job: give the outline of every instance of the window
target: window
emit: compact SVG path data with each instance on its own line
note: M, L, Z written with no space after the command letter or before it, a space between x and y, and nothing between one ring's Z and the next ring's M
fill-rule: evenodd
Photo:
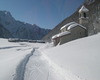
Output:
M83 14L86 19L86 13Z

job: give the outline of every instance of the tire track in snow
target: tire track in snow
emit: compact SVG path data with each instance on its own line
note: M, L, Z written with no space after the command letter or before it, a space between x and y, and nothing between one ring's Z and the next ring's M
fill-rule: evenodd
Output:
M42 56L41 53L37 50L36 49L34 53L32 57L31 55L29 62L27 63L25 73L24 80L47 80L48 72L49 69L47 63L43 58L42 60Z
M21 61L16 70L16 74L13 80L24 80L24 76L25 70L26 65L29 60L29 58L34 54L32 53L36 50L35 49L34 47L30 54L27 54L23 60Z
M48 58L47 60L43 54L42 55L40 51L36 50L35 50L34 54L30 57L30 59L27 64L26 67L25 73L24 76L24 80L72 80L70 79L65 79L65 76L60 74L57 70L59 69L55 69L53 66L53 64L52 66L50 62L49 64Z
M8 49L20 47L26 47L24 46L10 46L6 47L0 47L0 51L2 49Z

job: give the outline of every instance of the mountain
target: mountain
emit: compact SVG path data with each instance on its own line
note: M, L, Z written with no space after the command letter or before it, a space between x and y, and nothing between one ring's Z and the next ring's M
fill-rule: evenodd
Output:
M85 7L89 9L89 16L90 20L89 25L89 31L88 31L90 36L91 35L92 35L98 32L100 32L100 0L85 0L83 4L81 4L79 8L70 16L65 19L56 26L55 25L54 29L51 30L47 35L43 37L43 40L49 41L50 42L51 41L51 37L54 35L59 33L60 32L60 28L66 24L70 22L76 21L75 22L79 23L79 13L78 12L82 5L83 5L87 6Z
M5 28L0 24L0 38L7 38L12 37L11 33Z
M19 21L15 20L10 13L11 12L5 11L0 11L0 24L6 29L7 29L14 38L29 39L40 39L47 34L50 30L51 29L45 29L41 28L35 24L33 25ZM8 37L10 37L9 35ZM3 33L2 34L3 36Z

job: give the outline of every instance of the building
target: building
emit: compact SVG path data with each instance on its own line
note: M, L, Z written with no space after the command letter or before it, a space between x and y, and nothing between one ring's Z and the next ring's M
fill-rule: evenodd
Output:
M60 33L53 36L52 39L55 46L59 44L60 44L60 45L73 40L88 36L88 30L89 16L88 18L89 12L88 14L89 10L84 6L82 6L79 10L79 23L73 22L67 23L66 25L62 26L60 30L61 32Z

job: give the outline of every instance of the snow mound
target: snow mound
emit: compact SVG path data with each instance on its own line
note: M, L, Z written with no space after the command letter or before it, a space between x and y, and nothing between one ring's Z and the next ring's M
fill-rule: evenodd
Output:
M92 36L84 38L69 42L60 46L55 47L48 49L47 49L41 52L43 53L53 62L59 66L61 66L63 70L64 69L67 72L68 69L70 71L77 76L82 79L89 80L100 80L100 75L99 77L100 71L100 32L99 34Z

